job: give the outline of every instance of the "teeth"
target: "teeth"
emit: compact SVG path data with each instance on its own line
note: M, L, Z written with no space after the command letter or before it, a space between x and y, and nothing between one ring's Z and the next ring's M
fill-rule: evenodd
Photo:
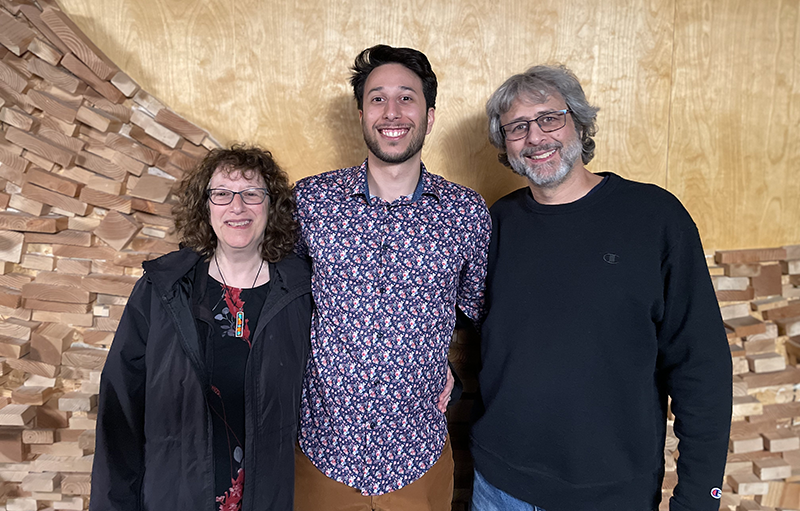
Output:
M534 155L530 157L533 159L534 159L538 160L547 158L555 152L555 149L552 150L546 153L539 155Z
M243 220L241 221L230 221L226 223L229 225L235 227L246 225L250 223L250 221L248 220Z
M407 132L407 129L403 129L389 130L385 129L380 131L382 134L388 137L392 137L392 138L401 136Z

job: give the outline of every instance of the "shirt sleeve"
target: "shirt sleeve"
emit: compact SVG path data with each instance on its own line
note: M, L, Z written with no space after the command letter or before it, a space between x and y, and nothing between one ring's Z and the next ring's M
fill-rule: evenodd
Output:
M664 284L664 317L659 326L659 362L658 377L672 398L672 410L675 416L674 430L680 441L677 466L678 484L670 501L670 511L718 511L720 501L711 494L722 485L727 455L732 405L732 375L730 351L696 227L692 224L680 233L680 239L672 245L662 265L662 276Z
M306 242L307 220L308 213L304 193L303 194L304 186L301 180L294 189L296 204L296 208L294 214L295 219L298 224L298 235L294 250L299 256L307 258L308 256L308 246Z
M93 461L90 511L132 511L141 509L140 495L144 470L144 412L146 377L145 360L146 338L149 327L149 318L142 312L150 309L141 302L150 295L144 278L137 282L122 316L102 373L99 397L96 433L96 448Z
M491 217L484 201L476 192L475 199L464 218L465 260L460 273L457 300L457 304L464 314L468 317L477 325L482 321L484 313L485 285L487 266L487 256L491 233Z

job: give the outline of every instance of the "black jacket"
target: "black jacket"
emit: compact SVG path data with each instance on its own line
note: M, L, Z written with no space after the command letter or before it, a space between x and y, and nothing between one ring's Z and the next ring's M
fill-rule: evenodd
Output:
M189 248L144 263L145 274L136 284L121 319L101 379L90 507L91 511L124 510L215 510L211 417L206 397L209 387L205 350L213 319L205 296L208 264ZM246 435L243 510L291 510L293 506L294 472L294 452L302 379L309 347L309 334L312 306L309 265L303 260L292 254L271 267L272 289L262 309L246 368L245 407Z

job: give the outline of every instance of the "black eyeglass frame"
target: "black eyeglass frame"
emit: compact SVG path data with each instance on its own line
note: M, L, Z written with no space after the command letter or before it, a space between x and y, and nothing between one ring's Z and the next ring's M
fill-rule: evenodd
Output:
M255 187L249 188L237 192L223 188L212 188L206 189L206 194L210 203L217 205L228 205L232 203L236 195L240 195L243 203L247 205L258 205L263 204L265 200L269 197L269 192L267 188L260 188ZM245 198L244 193L253 191L255 190L264 191L264 197L258 202L248 202ZM216 202L212 197L212 191L222 191L232 193L230 201L226 202Z
M564 128L566 125L566 114L570 114L572 113L571 109L567 108L566 109L556 110L544 113L533 119L512 121L512 122L500 126L500 130L505 140L510 141L517 141L526 137L530 131L530 123L535 122L539 128L544 133L549 133L557 131ZM542 126L540 120L544 117L551 116L554 114L564 114L564 122L560 127L552 129L546 129ZM505 128L511 125L518 124L523 122L527 124L527 128L524 135L518 138L509 139Z

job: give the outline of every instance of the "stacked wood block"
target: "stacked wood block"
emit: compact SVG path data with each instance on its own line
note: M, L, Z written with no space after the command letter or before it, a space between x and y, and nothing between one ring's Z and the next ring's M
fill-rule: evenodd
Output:
M797 365L800 346L800 245L775 248L716 252L709 267L730 345L733 364L733 415L725 484L720 509L738 510L783 509L800 509L800 369ZM678 477L668 473L664 487L664 497L668 497ZM667 470L673 469L680 449L667 453Z
M0 509L17 510L40 509L79 510L87 507L100 374L127 298L141 272L141 262L178 248L171 213L175 181L217 144L206 132L173 112L139 86L103 54L52 1L0 0Z

